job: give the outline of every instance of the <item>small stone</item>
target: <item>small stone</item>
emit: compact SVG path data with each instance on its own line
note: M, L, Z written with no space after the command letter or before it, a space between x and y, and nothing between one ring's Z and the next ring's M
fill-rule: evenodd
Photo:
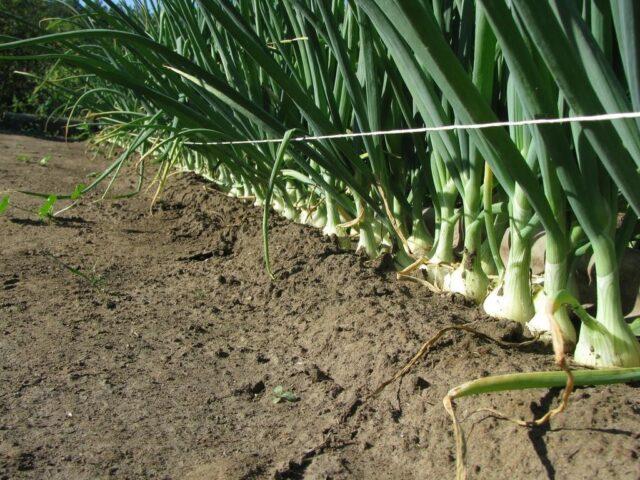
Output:
M418 391L421 391L431 386L430 382L421 377L416 377L415 381L414 382L414 389Z
M270 361L270 359L261 353L258 353L256 356L256 361L262 364L271 362Z
M29 471L35 468L34 462L35 464L35 458L33 454L29 453L21 453L18 459L18 471Z
M334 384L331 388L329 392L329 395L334 399L344 391L343 387L337 384Z
M233 391L233 395L246 397L250 399L264 392L266 388L264 382L261 380L256 382L249 382L245 383L238 388Z
M309 369L307 373L308 373L313 383L317 383L329 380L331 378L316 365L312 365Z
M221 358L225 358L229 357L229 353L223 350L224 349L220 349L214 354L218 357Z
M265 391L265 385L263 381L259 381L253 385L250 390L254 395L257 395Z

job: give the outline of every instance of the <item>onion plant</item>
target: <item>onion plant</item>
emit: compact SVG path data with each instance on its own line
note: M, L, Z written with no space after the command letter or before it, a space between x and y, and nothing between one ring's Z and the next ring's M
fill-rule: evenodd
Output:
M105 183L107 192L125 164L137 161L140 191L145 166L154 165L156 197L174 169L196 171L227 193L321 230L374 257L388 250L406 274L418 268L434 288L461 294L483 305L488 314L528 324L532 330L549 335L548 317L535 309L572 286L581 257L590 258L595 266L597 294L594 321L581 321L578 333L563 302L553 313L567 351L580 363L595 367L640 366L640 346L622 315L619 264L626 248L634 240L640 206L640 122L634 119L482 128L451 128L456 126L629 111L640 108L638 54L640 9L634 1L546 0L167 0L130 2L85 0L83 11L65 20L65 30L29 39L0 38L4 59L15 59L9 51L28 46L34 59L52 60L83 71L84 90L65 89L63 80L53 84L69 99L68 112L97 120L103 128L93 141L108 148L121 147L123 152L84 192ZM530 271L533 239L542 233L545 239L544 275L533 279ZM508 227L507 262L501 258L500 241Z

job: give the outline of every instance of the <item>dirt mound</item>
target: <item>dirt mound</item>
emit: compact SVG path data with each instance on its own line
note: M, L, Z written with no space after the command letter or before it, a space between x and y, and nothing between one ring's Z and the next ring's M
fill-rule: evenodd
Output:
M447 325L477 320L491 335L514 335L510 325L498 325L455 298L433 295L421 287L396 281L384 258L372 261L344 250L315 230L274 218L270 234L275 283L264 272L261 247L261 211L218 192L192 175L175 175L150 216L148 194L125 200L92 203L97 197L84 199L81 206L62 214L64 220L46 225L21 210L12 210L0 219L3 242L0 266L0 355L3 361L0 385L0 478L62 478L287 479L452 478L454 471L454 444L450 422L440 402L450 387L484 375L554 368L551 355L543 348L507 349L461 332L445 337L411 373L368 403L363 398L402 366L429 336ZM473 411L488 406L510 415L530 418L557 404L558 390L514 392L460 400L458 412L467 433L469 470L475 478L637 478L640 474L640 406L636 385L578 389L568 410L549 426L527 430ZM23 188L69 192L91 172L107 164L103 158L91 163L80 144L68 145L5 135L0 138L0 190ZM26 151L33 157L53 155L46 167L18 159ZM294 394L296 400L274 403L274 387ZM32 209L38 202L14 195L12 202ZM126 192L133 185L127 178L116 187ZM62 263L86 274L72 274Z

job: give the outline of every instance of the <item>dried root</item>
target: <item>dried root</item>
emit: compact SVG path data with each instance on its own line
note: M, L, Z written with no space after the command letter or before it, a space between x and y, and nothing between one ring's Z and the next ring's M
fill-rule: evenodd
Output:
M564 411L568 405L569 398L574 388L574 377L568 366L564 352L561 330L555 321L552 312L548 312L551 329L556 364L566 373L567 378L560 404L556 408L552 409L540 418L528 421L510 417L493 409L479 409L472 413L487 412L498 418L503 419L524 427L536 427L547 423L555 416ZM443 405L451 419L453 427L456 447L456 480L465 480L467 475L466 460L466 442L463 430L455 414L454 401L457 396L468 395L473 382L451 389L443 401ZM481 379L486 387L483 391L492 392L490 387L491 377ZM481 389L471 394L482 393Z
M375 397L381 392L390 384L407 374L415 365L419 361L423 358L431 347L445 334L452 331L464 331L475 335L503 346L512 347L517 347L529 345L538 341L538 337L522 342L508 342L496 339L471 327L475 322L462 325L446 327L437 332L433 337L426 341L408 363L391 378L383 382L367 399Z

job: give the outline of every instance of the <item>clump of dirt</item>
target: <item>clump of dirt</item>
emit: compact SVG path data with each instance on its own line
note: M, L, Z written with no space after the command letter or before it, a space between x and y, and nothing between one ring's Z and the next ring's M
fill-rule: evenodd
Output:
M440 402L451 386L489 374L554 369L552 354L544 347L506 348L467 333L450 332L408 375L368 402L366 396L403 366L427 339L446 326L476 321L483 332L511 341L522 338L522 333L508 324L497 324L455 297L437 296L414 284L397 282L385 258L372 261L344 250L312 228L273 218L270 235L275 282L264 271L261 247L261 211L224 195L191 174L174 175L160 201L149 215L150 195L143 194L128 200L98 200L97 193L61 215L60 221L44 223L22 210L11 210L0 219L3 235L0 268L0 355L3 360L0 387L0 478L50 478L281 479L450 478L454 471L454 443L450 422ZM557 403L560 391L522 391L460 400L457 411L468 437L468 466L474 478L639 478L640 406L636 384L578 389L567 411L547 426L527 430L474 411L486 407L524 418L538 416ZM4 135L0 139L0 190L23 189L64 193L108 163L105 159L90 160L82 143L69 145ZM14 194L11 202L29 210L36 208L39 201ZM277 386L294 394L298 401L272 401ZM32 157L53 156L46 166L17 158L26 152ZM116 190L131 191L134 181L124 176ZM62 263L85 274L76 275Z

